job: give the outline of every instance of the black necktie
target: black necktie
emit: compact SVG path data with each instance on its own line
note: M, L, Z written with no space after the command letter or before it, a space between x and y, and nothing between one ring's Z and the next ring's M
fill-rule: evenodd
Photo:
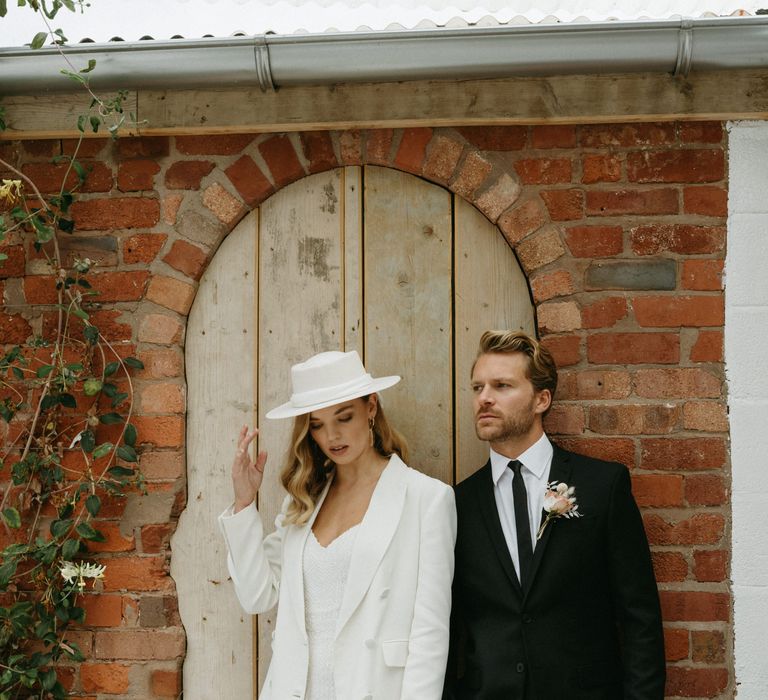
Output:
M521 471L522 464L518 460L513 460L507 465L514 473L512 485L514 509L520 570L521 587L525 588L528 582L533 556L533 551L528 510L527 492Z

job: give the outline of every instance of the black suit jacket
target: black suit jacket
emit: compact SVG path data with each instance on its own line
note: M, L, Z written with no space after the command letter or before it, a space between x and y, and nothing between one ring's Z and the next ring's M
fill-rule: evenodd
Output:
M495 502L490 462L456 487L458 525L450 655L445 697L457 700L660 700L664 697L665 663L660 607L648 544L639 512L631 493L629 474L625 466L588 458L555 447L549 479L574 486L581 518L551 520L534 550L531 580L526 590L521 589L503 534Z

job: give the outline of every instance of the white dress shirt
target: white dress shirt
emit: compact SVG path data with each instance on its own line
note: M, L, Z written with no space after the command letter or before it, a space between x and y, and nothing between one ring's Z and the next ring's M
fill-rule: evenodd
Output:
M549 477L553 454L553 447L546 435L542 434L541 438L517 458L522 464L521 472L527 492L528 511L533 549L536 545L536 535L540 526L545 492ZM490 456L495 499L504 536L519 580L520 570L512 486L513 472L508 466L511 459L500 454L491 449Z

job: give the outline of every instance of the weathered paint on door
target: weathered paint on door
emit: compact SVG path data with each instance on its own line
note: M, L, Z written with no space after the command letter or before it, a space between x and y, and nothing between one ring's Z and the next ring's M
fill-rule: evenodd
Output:
M260 425L259 449L269 450L270 459L257 503L268 531L284 497L278 475L287 445L291 421L266 421L262 415L288 397L290 365L318 351L357 349L374 375L400 374L404 380L382 396L388 415L409 441L411 466L451 483L466 477L486 460L486 449L473 435L468 377L479 335L484 329L517 327L533 331L533 311L524 274L498 229L467 203L439 187L398 171L369 166L340 169L310 176L283 189L240 223L224 242L204 276L190 316L187 337L189 502L173 541L172 573L179 589L180 612L189 638L183 683L187 700L209 700L225 689L230 697L251 697L264 678L269 660L274 610L253 622L239 610L226 573L224 548L214 520L230 501L229 465L238 428L244 423Z

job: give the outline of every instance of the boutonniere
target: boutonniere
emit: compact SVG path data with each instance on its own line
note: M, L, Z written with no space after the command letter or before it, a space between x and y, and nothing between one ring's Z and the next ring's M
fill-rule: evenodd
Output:
M549 482L545 493L543 509L546 514L546 516L539 529L537 535L537 541L540 539L548 523L553 519L562 517L569 518L574 518L581 517L581 513L578 512L578 506L575 495L575 487L569 486L565 483L561 482Z

